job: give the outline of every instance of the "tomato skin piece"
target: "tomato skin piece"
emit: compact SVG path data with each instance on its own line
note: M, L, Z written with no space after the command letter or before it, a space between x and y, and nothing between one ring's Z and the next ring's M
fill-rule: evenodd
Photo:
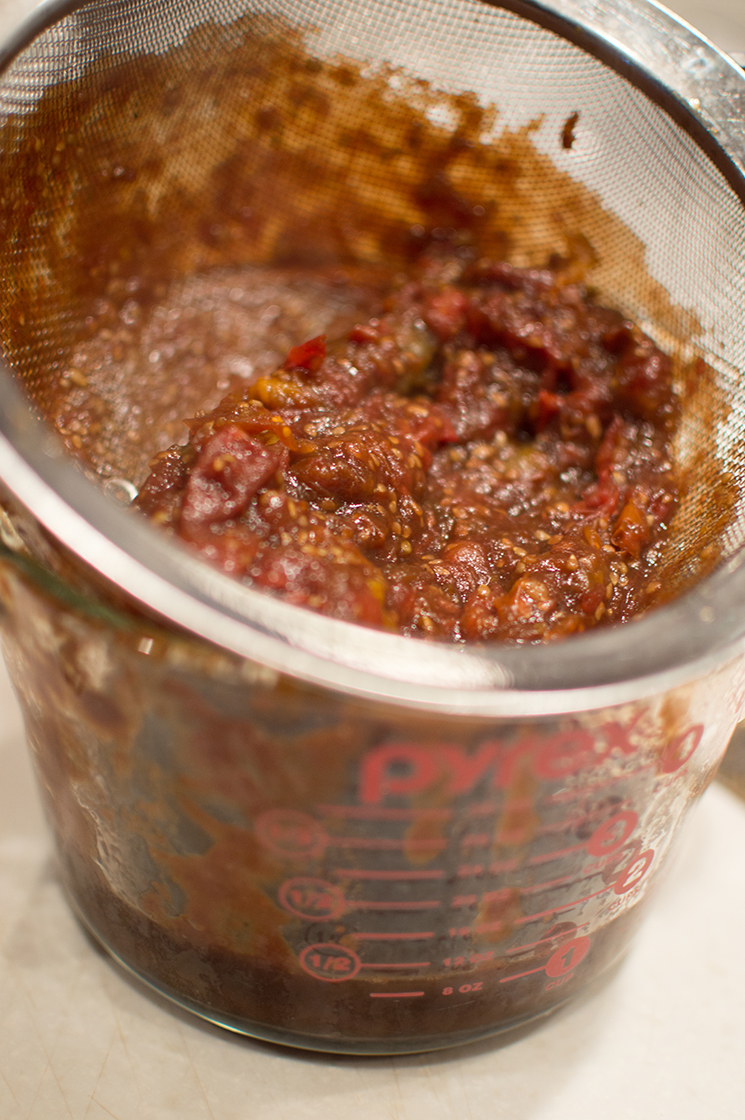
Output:
M282 443L267 445L248 435L237 424L226 424L208 437L204 443L186 484L181 511L181 527L186 537L191 532L239 517L246 509L250 501L288 461L288 452Z
M326 356L327 352L325 335L320 335L300 345L291 348L285 362L285 369L302 369L312 373L318 370Z

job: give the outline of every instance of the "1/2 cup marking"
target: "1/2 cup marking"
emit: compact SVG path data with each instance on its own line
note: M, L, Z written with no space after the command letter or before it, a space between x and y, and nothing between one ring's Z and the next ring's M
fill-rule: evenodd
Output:
M297 877L284 881L279 889L278 896L281 905L290 913L298 917L309 920L334 919L339 917L346 911L346 901L339 887L324 880L310 877Z
M299 963L306 973L320 980L335 983L350 979L357 975L361 967L361 960L354 951L337 943L318 943L305 947L299 957Z

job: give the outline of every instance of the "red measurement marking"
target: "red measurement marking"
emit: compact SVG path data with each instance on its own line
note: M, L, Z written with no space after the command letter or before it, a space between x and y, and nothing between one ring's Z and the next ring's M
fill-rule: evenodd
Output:
M375 850L410 850L435 851L445 849L449 842L445 839L426 839L418 840L374 838L340 837L328 836L328 846L335 847Z
M352 908L357 910L374 911L401 911L424 910L431 910L439 908L442 903L438 900L433 900L429 901L403 901L399 902L395 901L390 902L386 901L377 902L373 901L365 901L355 902L351 904Z
M514 921L515 926L523 925L546 916L559 913L566 910L570 910L586 901L605 893L613 888L613 883L598 891L569 903L519 918ZM498 920L493 922L467 927L454 928L449 931L450 936L466 936L473 934L500 932L506 925L506 921Z
M574 875L569 875L553 880L544 882L533 886L521 888L520 893L525 895L551 889L557 886L563 885L576 879Z
M644 878L654 858L654 849L649 849L634 856L631 861L620 873L613 885L614 892L619 896L629 892Z
M588 881L596 876L596 872L582 878L578 878L573 875L569 875L533 886L520 888L519 894L526 895L552 889L572 882L579 883L583 881ZM480 897L477 893L466 895L456 895L451 906L452 910L474 907L481 901L487 901L490 897L494 897L500 892L488 892Z
M577 937L563 945L552 954L545 966L546 973L549 977L554 978L566 975L574 969L586 955L590 948L591 942L588 936Z
M429 967L431 962L427 961L425 962L387 963L364 963L360 966L363 969L387 970L423 968Z
M418 809L380 808L373 806L353 806L320 804L316 806L317 813L329 817L340 817L348 819L405 821L426 819L446 821L452 818L452 810L446 809Z
M602 816L607 813L607 805L588 813L579 815L569 816L560 821L553 823L541 826L537 829L537 833L544 834L566 831L574 829L591 820Z
M492 800L486 802L478 803L471 806L467 809L466 816L470 817L489 816L495 813L498 808ZM510 802L510 805L523 803L516 803Z
M353 935L356 940L379 941L410 940L426 940L434 938L434 933L430 931L425 932L399 933L355 933Z
M544 965L539 967L506 977L500 979L500 983L504 983L516 979L544 971Z
M274 809L260 813L254 825L256 835L261 843L275 854L290 859L318 856L324 851L328 838L322 826L306 813L294 810Z
M597 858L610 854L623 845L638 823L638 817L635 812L627 810L618 812L603 822L586 842L532 857L528 860L528 864L533 866L545 863L583 849L587 850L589 854Z
M299 957L299 962L304 971L315 978L328 982L337 983L354 977L358 972L361 966L361 962L357 954L352 950L338 943L317 943L305 947Z
M489 874L498 874L504 872L515 870L519 865L516 859L511 860L493 861L488 864L482 863L463 864L457 869L457 878L468 878L481 877L485 871Z
M586 846L589 855L596 858L601 858L613 853L625 843L638 824L638 815L632 811L621 811L610 817L594 831Z
M604 789L616 783L636 776L651 769L651 765L647 764L634 770L624 772L620 774L577 789L560 791L555 794L548 796L545 800L546 804L565 802L578 798L600 788Z
M280 904L289 912L296 916L309 920L326 918L331 919L341 916L347 908L346 900L338 887L321 879L306 877L296 877L285 881L279 888L278 896Z
M612 884L589 895L564 905L553 908L517 919L514 924L517 925L522 925L534 920L544 917L551 914L559 913L565 910L569 910L591 899L607 892L612 888Z
M445 877L445 870L415 870L393 871L338 868L336 868L332 873L336 876L343 879L356 879L390 881L425 880L439 880Z
M414 992L377 993L371 993L369 998L391 998L420 997L425 995L424 991L416 991Z
M476 807L476 811L469 811L468 815L487 815L488 809L492 812L517 811L532 810L535 806L535 800L532 798L512 798L508 797L498 805L487 803L483 803Z
M563 937L569 936L574 937L579 932L589 926L589 923L584 923L574 929L568 930L563 933L551 937L547 937L530 943L525 943L518 947L506 950L505 955L513 955L524 952L524 950L532 948L558 940Z
M518 867L519 862L516 858L511 860L495 861L489 864L488 871L491 874L495 874L514 870Z
M495 950L491 950L481 953L472 953L467 956L446 957L443 962L446 968L456 968L461 967L467 963L476 964L495 959L496 954Z
M497 920L489 923L485 923L474 926L472 932L477 935L483 933L498 933L504 928L506 923L502 920ZM450 931L451 936L467 936L471 931L466 927L461 927L455 934L453 930Z
M589 937L581 936L575 938L559 947L549 958L544 965L499 979L501 983L507 982L543 971L550 977L555 978L568 975L584 958L589 950L591 943Z
M704 728L699 724L691 727L670 741L666 746L660 758L660 769L663 774L673 773L679 769L690 759L700 743L703 736Z
M581 843L573 846L532 857L528 860L528 864L533 866L552 861L585 848L585 844Z

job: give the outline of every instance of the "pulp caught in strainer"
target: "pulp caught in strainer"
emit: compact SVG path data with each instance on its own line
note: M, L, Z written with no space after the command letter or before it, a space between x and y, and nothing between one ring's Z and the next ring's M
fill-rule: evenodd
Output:
M175 164L152 169L121 139L107 168L107 207L129 204L123 231L110 228L110 211L87 214L84 255L93 257L88 323L45 406L70 446L105 478L122 474L141 485L137 506L217 565L246 582L336 617L424 636L456 640L546 641L633 616L671 594L662 553L680 487L672 451L680 403L674 388L674 362L632 320L586 291L599 257L577 223L597 225L599 204L533 148L528 130L484 140L494 116L470 95L446 96L391 71L365 76L348 62L322 63L264 30L251 49L264 57L261 71L241 75L258 108L241 112L234 156L203 177L203 211L190 238L175 242L176 229L153 235L153 191L161 215L171 192L183 203L181 98L169 106ZM556 148L571 149L583 125L575 113L555 136ZM632 236L607 214L603 220L632 257L642 255ZM553 253L546 253L546 193L555 195ZM298 142L301 126L332 149ZM451 115L449 128L433 122L444 104ZM125 115L140 119L130 94ZM663 292L653 297L668 317ZM222 118L232 120L229 94ZM182 445L184 418L192 434Z
M654 568L678 496L670 446L678 409L670 359L620 314L600 307L558 271L521 269L476 258L478 246L453 225L418 257L415 268L385 300L381 311L328 351L324 335L291 349L282 367L225 399L214 411L189 421L190 441L159 454L137 501L140 508L231 574L336 617L456 640L548 640L579 632L604 620L623 620L647 606L661 587ZM473 208L452 197L453 222Z

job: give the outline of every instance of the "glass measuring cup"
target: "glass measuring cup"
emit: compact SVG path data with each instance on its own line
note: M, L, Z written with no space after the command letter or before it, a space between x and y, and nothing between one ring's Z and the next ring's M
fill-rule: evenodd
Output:
M160 992L207 1019L255 1037L322 1050L379 1054L440 1048L521 1025L558 1008L610 968L623 954L666 863L668 851L689 807L711 778L737 718L743 687L743 664L736 658L701 680L631 702L551 716L488 719L428 713L315 688L109 613L105 624L86 603L61 602L6 565L0 578L0 595L9 612L4 637L10 671L20 698L67 891L81 919L114 956Z
M619 958L658 878L685 811L712 775L742 706L742 626L732 605L745 601L738 565L654 618L556 650L440 651L428 644L351 630L229 584L107 505L47 444L24 403L2 390L0 473L30 518L8 498L2 597L6 610L5 640L70 898L91 931L127 966L169 997L214 1021L259 1037L321 1049L375 1053L437 1048L529 1022L568 1000ZM711 66L710 98L727 94L714 53L691 41L691 58ZM721 144L736 150L736 118L719 104ZM680 96L704 93L693 66L681 81ZM91 10L68 30L71 42L96 24ZM108 183L128 185L127 168L114 163ZM23 77L35 88L40 67L34 54ZM629 6L606 2L607 26ZM659 62L652 42L644 61L648 73ZM740 275L715 259L715 276ZM725 242L736 252L732 220Z

